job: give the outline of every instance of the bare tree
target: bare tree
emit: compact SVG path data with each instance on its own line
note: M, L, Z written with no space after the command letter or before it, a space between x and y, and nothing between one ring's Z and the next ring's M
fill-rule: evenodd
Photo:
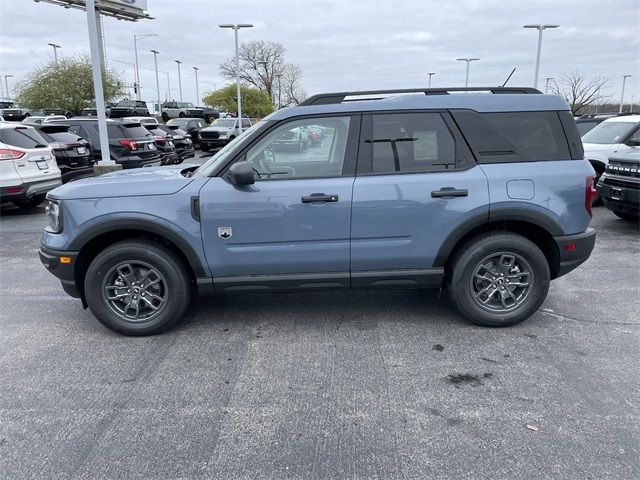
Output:
M611 77L598 76L588 80L576 71L574 70L562 75L557 83L551 84L551 92L563 96L569 104L574 115L582 113L591 105L603 99L608 98L608 95L603 95L603 91L607 86Z
M285 62L285 49L283 45L277 42L265 41L251 41L241 44L239 49L240 81L246 85L251 85L268 94L271 99L278 98L278 92L282 97L282 104L298 103L307 96L301 86L302 71L299 66ZM236 80L236 70L235 57L229 57L220 66L220 72L222 76L230 80Z

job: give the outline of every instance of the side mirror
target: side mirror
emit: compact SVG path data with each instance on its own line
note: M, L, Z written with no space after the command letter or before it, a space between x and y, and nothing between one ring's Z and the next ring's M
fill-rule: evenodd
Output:
M253 169L248 162L244 161L240 161L232 165L229 169L227 173L227 177L230 182L234 185L239 186L251 185L255 183L255 177Z
M640 146L640 139L631 139L626 142L626 144L627 146L636 147Z

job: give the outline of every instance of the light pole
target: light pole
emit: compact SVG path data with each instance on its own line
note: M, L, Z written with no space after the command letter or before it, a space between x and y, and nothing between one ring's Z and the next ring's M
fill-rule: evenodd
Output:
M58 61L57 50L58 48L62 48L61 46L53 43L48 43L47 45L52 47L54 51L54 58L56 62Z
M278 109L282 108L281 107L281 77L284 75L281 73L276 74L276 76L278 79Z
M178 69L179 90L179 96L181 103L183 100L182 92L181 77L180 66L182 62L183 61L177 60L175 60L175 63L177 63Z
M428 72L428 88L432 88L431 87L432 76L435 75L435 72Z
M549 24L532 24L523 26L523 28L529 28L538 30L538 40L536 61L534 81L534 88L537 88L538 83L539 69L540 65L541 51L543 31L547 29L559 28L559 25Z
M254 26L251 24L220 24L219 27L222 28L230 28L234 30L235 38L235 57L236 69L237 103L237 116L239 119L238 123L239 127L239 133L242 134L242 123L241 102L241 98L239 58L238 33L238 30L242 28L250 28Z
M161 114L161 110L160 105L161 105L160 98L160 93L159 80L158 71L157 56L159 52L155 50L151 50L151 51L154 55L155 73L156 78L157 98L158 112L159 116Z
M546 80L545 87L545 94L547 94L548 93L549 83L552 80L554 80L554 77L546 77L545 80Z
M469 70L469 68L470 62L474 61L478 61L481 59L477 58L458 58L457 61L462 61L466 62L466 69L465 84L465 88L468 88Z
M157 37L157 34L134 34L134 43L135 65L135 74L136 92L136 96L137 100L141 100L140 77L139 72L139 68L137 48L137 40L147 37Z
M8 83L8 78L13 78L13 75L7 74L4 75L5 84L5 88L7 97L7 100L10 100L10 93Z
M135 64L128 62L116 59L113 59L110 61L115 62L132 67L133 67L133 74L134 84L135 82ZM123 69L123 75L125 78L125 83L126 81L126 76ZM134 85L134 89L135 91L135 87Z
M199 90L198 81L198 72L199 68L194 66L195 67L192 67L195 73L196 94L196 104L194 105L199 106L200 104Z
M622 113L623 111L623 104L625 88L626 80L628 78L633 76L627 74L627 75L623 75L623 80L621 97L620 104L619 113ZM8 87L7 90L8 92Z

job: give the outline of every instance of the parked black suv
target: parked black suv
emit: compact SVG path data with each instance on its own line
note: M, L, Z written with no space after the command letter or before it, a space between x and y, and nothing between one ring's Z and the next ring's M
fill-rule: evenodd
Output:
M207 123L210 123L214 120L220 118L220 114L218 110L212 107L203 106L199 107L197 107L203 110L204 118L205 119Z
M152 134L138 122L125 123L107 120L107 126L111 159L122 165L124 169L152 166L161 165L161 156L158 151ZM69 125L70 130L89 141L91 146L91 151L95 161L99 161L101 157L100 144L97 119L89 117L76 117L63 121L49 123Z
M633 151L615 155L610 158L605 171L601 176L598 183L600 196L607 208L620 218L630 221L638 222L640 218L640 151Z
M81 178L93 176L93 161L91 157L91 150L89 142L71 130L69 125L61 124L50 124L32 125L47 142L51 147L61 173L61 177L62 183L64 183Z
M195 151L193 147L193 143L189 134L183 130L176 126L169 126L160 124L158 128L172 136L175 148L179 158L179 164L186 159L191 158L195 156Z
M149 116L149 112L146 104L144 101L132 100L122 100L110 109L109 116L112 118L117 118L133 116Z

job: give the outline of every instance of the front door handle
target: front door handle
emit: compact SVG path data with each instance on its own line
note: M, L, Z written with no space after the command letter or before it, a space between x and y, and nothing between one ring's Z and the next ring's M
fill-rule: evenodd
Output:
M327 202L338 202L338 195L329 195L322 193L315 193L308 196L301 196L301 203Z
M468 189L458 189L451 187L444 187L439 190L431 192L431 198L456 197L464 197L468 196Z

